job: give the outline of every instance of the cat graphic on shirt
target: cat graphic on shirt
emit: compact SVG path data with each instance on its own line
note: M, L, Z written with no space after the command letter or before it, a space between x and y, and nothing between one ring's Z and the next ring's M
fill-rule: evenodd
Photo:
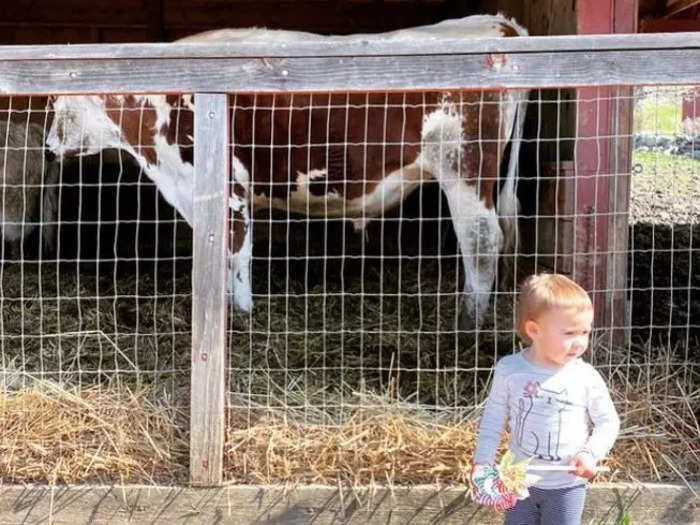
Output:
M561 461L559 451L563 414L570 409L571 405L566 387L557 391L543 388L539 382L530 380L526 384L518 403L518 415L515 423L516 441L521 450L528 455L547 461Z

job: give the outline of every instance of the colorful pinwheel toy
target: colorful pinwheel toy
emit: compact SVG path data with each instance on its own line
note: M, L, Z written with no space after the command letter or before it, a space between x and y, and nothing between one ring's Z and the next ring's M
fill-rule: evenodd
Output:
M573 467L562 465L530 465L530 458L515 463L513 452L507 451L496 466L480 464L474 465L471 477L472 481L472 498L477 503L491 506L498 511L502 511L514 507L518 500L527 498L529 494L528 488L541 478L536 475L530 474L526 471L549 470L572 471ZM608 467L597 467L595 471L608 471Z
M499 464L495 466L480 464L475 465L472 474L472 498L477 503L491 506L500 511L513 507L519 499L524 499L529 496L528 487L537 480L537 476L531 476L528 480L527 467L530 462L529 458L515 464L513 454L508 450L503 456Z

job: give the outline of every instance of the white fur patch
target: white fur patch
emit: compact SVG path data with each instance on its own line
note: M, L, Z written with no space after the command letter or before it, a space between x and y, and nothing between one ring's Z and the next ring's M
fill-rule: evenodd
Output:
M308 185L309 181L320 177L322 172L325 177L325 170L313 170L307 174L300 173L297 179L297 186L288 199L278 198L270 198L264 195L255 194L253 198L253 205L255 210L265 209L270 207L277 209L313 216L324 216L336 218L345 218L362 219L375 217L396 206L413 192L427 174L423 173L418 164L414 163L389 174L376 185L371 192L360 197L347 200L335 190L330 191L324 195L315 195L308 191Z
M165 137L155 134L154 141L158 162L157 166L146 164L144 168L147 174L156 184L166 200L177 209L188 223L192 226L193 214L193 198L194 168L192 164L184 162L181 157L178 145L168 143ZM139 161L144 162L142 156Z
M365 218L361 219L354 219L351 221L355 232L359 232L364 230L369 222L369 219Z
M240 196L234 191L229 200L230 211L240 214L245 224L245 232L243 241L238 251L234 253L229 251L230 262L229 277L229 291L232 295L234 304L242 311L250 312L253 306L252 295L251 269L252 255L252 225L250 220L249 197L250 175L238 158L233 155L232 162L232 176L235 183L241 185L244 191L244 195Z
M183 94L181 98L183 105L189 110L194 112L195 108L192 94Z
M446 96L436 110L424 117L422 131L422 150L420 159L424 169L430 171L438 181L447 199L455 232L462 257L464 272L464 301L467 315L477 326L481 326L490 298L490 294L495 278L497 258L503 242L503 236L495 210L487 208L479 196L479 188L468 181L469 173L459 173L461 166L459 155L463 154L463 120L455 105Z
M527 35L527 31L513 20L498 14L496 15L478 15L446 20L435 24L402 29L378 34L357 34L334 36L327 36L311 33L297 31L275 30L260 28L223 29L210 31L193 35L181 39L177 42L236 42L259 43L324 41L331 43L345 43L358 40L379 39L394 42L422 40L457 39L467 39L503 36L502 29L503 24L510 26L521 36Z
M438 106L436 110L424 116L421 132L422 140L422 150L420 158L423 168L430 172L443 184L452 184L459 181L459 173L455 173L453 167L458 164L463 142L463 118L458 112L455 104L449 101L449 97L445 96Z
M156 112L156 121L154 125L154 130L159 131L164 126L168 126L170 123L170 114L173 107L167 103L166 95L138 95L133 98L143 106L147 103L151 105Z
M79 155L91 155L107 148L123 148L125 143L122 139L121 129L107 116L104 99L97 96L60 96L54 103L54 119L45 143L60 159L68 152L75 152ZM63 138L59 141L59 129Z

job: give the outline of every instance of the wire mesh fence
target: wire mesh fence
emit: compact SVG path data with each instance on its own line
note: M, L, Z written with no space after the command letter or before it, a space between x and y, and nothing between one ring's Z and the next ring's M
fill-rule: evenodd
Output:
M186 423L190 373L191 231L127 154L112 149L64 163L56 159L45 148L45 135L54 115L46 99L37 102L10 97L2 114L2 265L0 269L0 339L4 469L1 477L7 481L70 481L102 473L117 474L125 480L164 476L163 459L151 461L158 451L176 456L184 436L172 423L176 420ZM155 452L142 441L153 435Z
M621 135L613 130L586 135L577 126L575 107L582 102L593 106L600 121L603 105L649 105L656 114L665 110L652 97L663 91L679 106L687 87L618 91L595 90L584 99L564 90L537 91L532 95L519 170L520 242L516 255L501 254L501 273L490 293L488 312L480 328L465 328L459 319L465 274L451 213L473 214L473 210L451 210L438 181L402 190L400 204L373 217L354 217L348 203L342 219L309 216L310 202L288 203L275 211L264 202L254 218L254 245L252 257L253 311L233 313L229 320L229 466L231 479L248 481L331 480L345 467L351 480L430 478L427 473L439 460L415 441L414 430L394 421L392 431L382 428L375 415L411 413L411 420L437 425L431 431L422 429L437 444L446 433L465 441L484 395L493 363L521 345L514 334L516 285L524 276L537 271L557 271L580 277L612 315L600 317L587 358L605 375L626 422L614 464L628 476L664 479L695 475L696 462L684 469L681 458L695 455L698 321L693 302L698 300L693 264L698 264L694 203L698 191L691 135L684 135L679 117L671 139L687 146L644 151L642 129L655 130L638 108L634 130ZM369 96L319 96L314 107L306 96L297 104L292 98L235 99L232 118L239 112L257 111L256 125L268 126L257 143L232 141L233 150L249 147L270 160L262 166L264 183L280 184L283 192L307 191L307 200L316 194L328 212L348 188L335 189L323 172L314 187L304 175L311 171L315 147L326 147L325 168L341 157L346 186L353 184L353 168L347 164L353 146L360 149L362 191L371 193L374 181L368 175L373 158L388 159L393 144L386 134L393 111L408 136L410 99L377 94L378 115ZM353 108L358 110L357 125L367 133L362 141L333 135L334 117L343 123L352 121ZM585 142L593 142L593 173L579 174L572 160ZM609 163L618 149L632 143L632 178ZM458 481L470 456L464 451L440 475ZM328 140L315 138L303 114L318 111ZM411 442L418 457L398 453L386 462L381 453L401 442ZM622 274L622 285L601 279L597 263L608 258L608 272ZM481 163L482 172L456 173L478 186L490 168ZM622 293L627 309L614 313L611 292ZM578 208L583 193L591 194L594 211ZM626 231L621 241L611 229L622 220ZM414 150L398 168L407 170L417 154ZM297 141L291 129L309 133L307 141ZM403 142L405 150L426 146L425 142ZM296 170L292 159L300 155L304 169ZM496 172L509 161L505 150ZM334 158L330 150L336 146L343 150ZM615 266L621 255L628 266ZM669 446L657 447L661 435ZM424 116L431 106L418 106ZM393 170L382 168L383 178Z
M599 314L587 357L607 379L624 426L611 458L612 479L676 480L697 477L700 300L698 230L697 87L624 86L619 88L545 89L530 92L523 132L519 133L520 90L483 89L417 92L230 93L227 120L231 167L227 230L228 253L225 480L241 482L464 482L473 446L476 422L495 361L520 347L513 329L518 282L535 271L558 271L575 277L593 294ZM0 385L3 438L2 480L70 482L116 477L124 481L185 482L187 472L193 332L192 311L192 205L195 101L189 94L61 97L63 102L7 97L3 107L2 267L0 271ZM51 158L59 139L64 160Z

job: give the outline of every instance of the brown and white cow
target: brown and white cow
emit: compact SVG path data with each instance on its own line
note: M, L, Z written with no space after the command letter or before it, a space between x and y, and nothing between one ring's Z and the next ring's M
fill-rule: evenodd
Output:
M252 236L251 217L253 212L271 207L313 216L345 217L361 229L368 220L399 204L425 180L436 179L447 198L465 269L463 300L469 324L480 327L495 279L498 253L515 244L518 204L515 192L515 174L527 92L523 90L473 91L450 92L345 94L232 94L232 190L230 204L233 220L229 285L235 306L250 312L252 306L251 277ZM54 102L55 117L46 143L58 157L92 154L106 148L121 148L134 156L165 197L191 225L193 213L193 96L149 96L60 96ZM525 36L525 30L505 17L480 15L380 35L387 40ZM228 29L209 32L182 39L187 42L289 41L326 39L344 41L354 36L334 37L266 29ZM506 177L494 203L505 145L512 136L513 145Z

